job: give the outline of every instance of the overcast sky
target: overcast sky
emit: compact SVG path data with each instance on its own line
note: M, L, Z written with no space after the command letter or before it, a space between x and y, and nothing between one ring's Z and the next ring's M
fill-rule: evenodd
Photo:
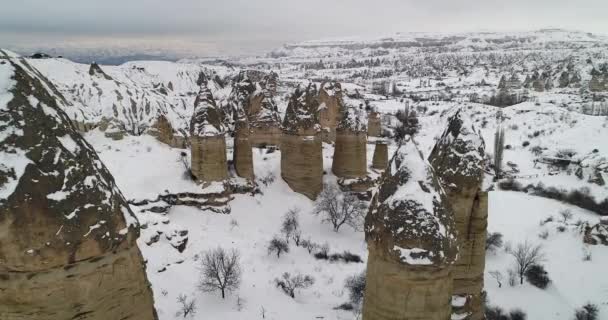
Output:
M27 48L47 47L69 50L85 50L97 48L138 51L144 53L154 53L156 49L205 56L220 54L247 54L265 52L286 42L352 35L387 35L395 32L426 31L456 32L461 31L521 31L549 27L556 27L604 34L608 34L608 0L346 0L214 0L3 0L0 6L0 47Z

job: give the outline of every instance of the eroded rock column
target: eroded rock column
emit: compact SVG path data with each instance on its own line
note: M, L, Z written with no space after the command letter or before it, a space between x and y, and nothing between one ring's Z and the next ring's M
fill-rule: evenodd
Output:
M458 111L449 120L448 127L434 148L429 158L431 164L437 173L438 179L447 194L449 203L452 208L456 225L460 253L453 270L454 280L454 301L458 301L454 307L453 312L458 319L484 320L484 314L482 298L483 280L485 265L485 250L488 208L487 192L482 190L483 171L485 150L485 144L479 133L468 119Z
M372 168L380 170L385 170L388 165L388 142L383 140L377 140L376 143L373 156L372 163Z
M191 166L192 174L196 177L199 182L205 183L224 180L228 178L225 135L224 128L221 120L220 113L212 94L208 87L204 78L199 93L195 101L195 107L190 127L191 133Z
M364 118L361 113L357 108L343 108L341 120L337 126L336 133L336 139L332 167L332 172L337 176L341 178L358 178L365 177L367 173L367 134L367 130Z
M253 157L251 144L249 139L250 135L250 131L247 118L244 113L241 113L236 120L235 128L234 149L233 159L235 170L238 176L248 179L253 180L254 178Z
M377 111L373 111L368 114L368 136L373 137L380 137L382 132L381 121L380 115Z
M136 242L138 235L138 223L111 175L94 151L74 129L58 98L44 86L34 70L25 60L9 58L0 51L0 74L8 79L0 79L0 83L9 84L8 75L15 81L7 88L0 88L0 92L7 90L12 94L0 110L8 110L0 118L4 125L0 127L0 250L0 320L90 319L94 320L117 319L156 320L152 292L146 277L145 265Z
M281 176L294 191L302 194L314 200L322 189L323 164L322 159L322 144L316 112L319 103L315 100L316 88L313 84L309 84L306 89L298 87L290 99L283 124L283 134L281 140Z
M457 254L457 247L453 217L445 195L437 182L432 169L421 157L413 142L409 141L400 147L390 163L390 174L385 175L379 190L374 196L366 219L365 230L369 251L367 273L367 279L363 309L363 320L389 320L406 319L449 320L451 315L451 300L453 280L451 274L452 266Z

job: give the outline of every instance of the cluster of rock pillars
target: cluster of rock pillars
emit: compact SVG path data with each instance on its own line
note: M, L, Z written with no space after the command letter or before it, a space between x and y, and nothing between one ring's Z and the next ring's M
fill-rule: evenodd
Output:
M482 295L488 194L482 189L484 142L470 122L457 112L451 116L448 127L426 161L411 138L403 142L389 161L387 140L368 139L376 143L371 170L367 166L368 136L375 137L381 134L379 114L344 105L340 84L330 82L296 88L291 96L284 119L280 122L270 101L276 90L276 76L270 76L256 83L244 74L235 88L233 117L234 129L234 169L239 176L253 181L252 146L277 145L281 152L281 175L293 190L314 200L323 188L322 141L335 144L332 169L344 191L363 192L378 184L365 223L365 234L369 250L363 319L449 319L455 315L460 319L483 319ZM95 152L76 130L63 110L58 93L25 60L11 57L0 51L0 61L13 72L12 98L0 115L0 132L10 136L0 148L0 152L20 155L27 164L10 194L0 198L0 319L157 319L151 289L146 277L144 262L135 241L138 236L137 221L110 174ZM190 127L191 164L192 174L202 184L228 179L224 117L203 77ZM14 169L0 167L0 185L8 183L16 176ZM171 139L171 132L161 132L159 138ZM65 139L72 141L70 151L65 148Z

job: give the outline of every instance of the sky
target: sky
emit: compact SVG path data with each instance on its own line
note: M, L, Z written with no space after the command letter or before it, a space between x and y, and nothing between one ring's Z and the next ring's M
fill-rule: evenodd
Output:
M74 55L92 52L109 55L134 54L189 56L246 55L262 54L285 43L345 36L389 35L398 32L526 31L550 27L556 27L608 35L608 1L604 0L342 0L307 0L303 1L279 0L85 0L0 0L0 47L21 51L44 49Z

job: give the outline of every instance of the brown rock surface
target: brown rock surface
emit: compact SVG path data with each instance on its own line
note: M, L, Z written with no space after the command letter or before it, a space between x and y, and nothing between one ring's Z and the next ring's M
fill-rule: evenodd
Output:
M336 129L341 118L343 110L342 91L340 83L326 82L321 84L318 95L319 105L318 115L323 141L329 143L335 141L336 137Z
M429 164L423 160L413 142L408 141L398 149L390 164L390 170L384 177L379 190L374 196L366 219L365 230L369 251L366 288L363 309L363 320L427 319L436 320L450 320L451 312L452 278L451 273L452 265L457 255L457 249L452 213L446 203L447 199L439 185Z
M156 319L152 294L146 275L144 263L136 243L138 232L137 221L111 175L90 146L77 132L60 106L60 101L37 77L37 73L25 60L10 58L0 49L0 69L0 74L13 74L11 88L0 88L0 96L4 89L9 90L7 104L0 106L0 135L0 159L0 221L0 320L91 319Z
M449 120L448 127L432 151L429 160L436 172L440 183L446 192L454 214L460 251L459 257L454 266L453 274L454 278L454 295L466 299L464 305L454 309L453 313L458 314L459 318L475 320L484 319L484 313L481 293L483 289L483 278L485 266L485 250L488 208L487 193L482 188L485 147L484 142L480 135L468 120L457 111Z
M372 163L372 168L380 170L385 170L388 166L388 143L382 140L378 140L376 143L373 156Z
M366 155L367 149L367 130L364 117L360 109L354 108L343 108L341 120L337 126L336 133L336 139L332 167L332 172L337 176L341 178L358 178L366 176L367 172L367 159Z
M314 200L322 189L323 164L322 159L322 144L316 112L318 105L316 98L316 87L310 83L306 89L298 87L290 99L283 124L283 134L281 140L281 176L294 191L302 194Z
M201 182L221 181L228 178L226 147L224 132L224 128L221 119L221 115L211 92L207 86L207 82L203 79L200 91L196 99L194 113L192 118L190 127L191 133L191 164L192 174Z
M247 118L242 110L241 112L237 112L238 117L236 121L235 130L233 162L234 162L235 170L238 176L248 179L253 180L254 178L253 160L251 143L249 139L250 135L250 131Z
M373 111L369 113L368 118L368 136L373 137L380 137L382 132L381 121L380 115L377 111Z

